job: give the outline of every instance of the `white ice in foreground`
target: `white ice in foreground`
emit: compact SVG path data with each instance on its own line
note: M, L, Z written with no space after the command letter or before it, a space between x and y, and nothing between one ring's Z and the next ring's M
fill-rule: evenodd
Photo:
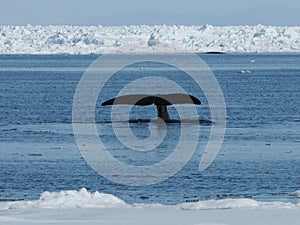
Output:
M169 207L184 210L196 210L219 209L250 208L259 209L267 209L271 208L278 209L300 209L300 203L272 202L259 202L252 199L231 199L211 200L207 200L190 203L183 203L173 206L166 206L158 204L127 204L122 200L112 195L97 192L91 193L84 188L78 191L73 190L56 192L46 192L42 193L39 200L31 201L22 201L4 202L0 203L0 210L19 209L29 209L33 208L38 209L74 209L78 208L83 209L100 209L123 208L162 208ZM294 193L296 194L300 194L300 190Z
M28 26L0 26L0 54L80 54L103 53L126 52L148 52L157 51L170 52L186 50L194 52L207 52L211 51L226 52L300 52L300 27L284 27L257 25L258 26L213 26L209 25L199 26L148 26L144 25L134 26Z
M120 207L129 207L126 203L120 199L114 196L109 194L105 194L97 192L91 193L84 188L79 191L72 190L56 192L43 192L41 195L39 200L31 201L20 201L0 203L0 210L9 209L24 209L28 208L51 209L69 209L80 208L82 209L89 208L106 209Z
M113 195L99 193L99 192L90 193L85 188L78 191L44 192L41 196L39 200L31 201L5 202L0 202L0 224L11 225L30 225L34 224L45 225L51 224L56 225L80 225L84 224L95 225L155 225L180 225L184 224L193 225L262 225L298 225L300 220L300 203L268 202L260 202L250 199L234 199L212 200L201 201L192 203L185 203L173 206L167 206L156 204L135 204L131 205L126 203ZM290 194L296 197L300 195L300 190Z
M300 190L297 191L293 193L292 194L296 196L298 198L300 198Z

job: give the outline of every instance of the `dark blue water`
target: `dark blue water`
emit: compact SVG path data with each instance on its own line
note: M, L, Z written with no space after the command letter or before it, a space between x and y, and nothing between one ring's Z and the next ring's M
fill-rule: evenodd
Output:
M288 194L300 189L300 105L300 54L225 54L223 55L199 55L212 69L222 89L226 103L227 119L227 127L224 142L217 158L209 168L202 173L198 171L199 162L210 131L210 125L202 124L199 145L192 158L186 166L174 176L165 181L145 187L135 187L116 184L100 176L86 163L76 145L72 129L72 105L76 88L85 70L99 56L93 55L0 55L0 62L0 200L25 199L35 199L44 191L56 191L86 187L91 191L99 191L116 195L129 203L135 202L173 204L201 199L246 197L258 200L273 201L273 200L294 201L294 197ZM177 136L180 124L168 124L167 128L169 133L158 152L150 152L144 155L128 151L114 138L110 123L110 107L101 108L101 101L115 96L128 77L155 75L159 71L174 79L190 92L202 100L202 105L197 108L200 119L210 120L210 112L205 95L191 84L189 80L183 78L181 73L168 66L151 62L145 62L119 72L108 85L105 92L98 98L96 113L97 128L108 145L112 149L111 154L121 161L138 165L148 165L159 161L168 155L174 144L172 137ZM134 107L131 114L132 119L151 119L156 116L154 107ZM147 137L149 135L148 124L137 124L130 124L134 134ZM175 110L170 108L171 117L178 118ZM251 74L240 72L250 70ZM148 68L142 71L138 68Z

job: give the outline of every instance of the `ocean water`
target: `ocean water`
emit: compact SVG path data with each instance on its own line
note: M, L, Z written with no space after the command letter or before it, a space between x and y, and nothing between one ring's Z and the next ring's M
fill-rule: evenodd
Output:
M198 146L191 159L178 173L166 180L152 185L140 187L117 184L101 176L91 168L82 156L76 144L72 128L72 108L75 91L83 74L88 67L99 56L95 55L0 55L0 62L0 201L24 199L28 200L37 199L43 191L78 190L84 187L91 191L98 191L115 195L129 203L151 203L174 204L207 199L240 198L246 197L266 201L297 201L291 193L300 189L300 105L300 54L233 54L211 55L199 54L213 71L223 92L226 104L227 126L223 144L217 158L208 169L201 173L198 170L199 162L208 140L212 124L207 123L201 124ZM204 93L196 87L184 76L183 72L164 64L152 62L141 62L117 72L98 97L96 111L96 125L101 137L114 157L125 163L142 166L156 163L170 155L180 134L180 123L167 124L165 128L154 128L161 132L167 131L165 138L155 151L139 152L129 150L116 139L110 121L111 107L101 107L101 102L115 96L122 87L134 79L145 76L163 76L173 79L190 93L201 99L202 103L197 109L200 119L207 121L211 120L210 110ZM150 120L156 116L154 106L133 107L130 114L130 120ZM150 134L149 123L130 123L131 131L139 138L147 138ZM173 107L169 107L171 118L178 119L178 115ZM191 139L193 139L193 130L197 124L185 124L191 131ZM121 121L118 125L120 129L124 125Z

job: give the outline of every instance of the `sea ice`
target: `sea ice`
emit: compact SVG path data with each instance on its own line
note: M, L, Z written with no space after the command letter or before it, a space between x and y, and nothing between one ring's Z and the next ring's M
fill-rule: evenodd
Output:
M98 191L92 193L87 191L87 189L83 188L79 191L71 190L56 192L43 192L38 200L30 201L22 201L0 202L0 210L17 209L28 209L32 208L47 209L77 209L75 208L90 209L94 208L97 209L124 208L158 208L171 207L184 210L197 210L218 209L241 208L247 208L266 209L270 208L283 209L291 209L300 208L300 203L280 202L261 202L251 199L243 198L245 199L229 199L209 200L205 200L189 203L183 203L172 206L166 206L159 204L128 204L117 197L110 194L99 193ZM299 198L300 192L297 191L293 193Z
M268 202L260 202L250 199L232 199L208 200L190 203L184 203L173 206L169 206L157 204L134 204L130 205L112 195L97 192L91 193L84 188L78 191L43 192L39 200L32 201L0 202L0 224L11 225L51 224L79 225L84 224L106 224L115 225L120 224L129 225L136 225L140 224L149 225L159 224L170 225L194 224L209 225L207 224L222 225L226 224L235 225L252 225L256 224L265 225L295 225L299 224L300 216L300 203ZM299 196L299 191L295 191L294 195Z
M203 52L300 52L300 27L287 27L256 25L257 26L213 26L209 25L199 26L168 26L164 25L158 26L148 26L144 25L130 26L37 26L28 25L24 26L0 26L0 54L80 54L126 52L140 52L147 53L155 51L170 52L182 51Z

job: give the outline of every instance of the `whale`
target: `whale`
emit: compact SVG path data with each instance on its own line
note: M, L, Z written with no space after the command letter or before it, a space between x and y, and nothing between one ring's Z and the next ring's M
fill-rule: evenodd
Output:
M155 105L157 109L157 117L165 121L166 122L172 122L172 121L168 112L167 106L173 105L176 104L191 104L200 105L201 101L197 98L191 95L182 93L174 93L170 94L158 94L154 95L140 94L123 95L104 101L100 106L116 105L120 104L125 105L135 105L142 106Z

